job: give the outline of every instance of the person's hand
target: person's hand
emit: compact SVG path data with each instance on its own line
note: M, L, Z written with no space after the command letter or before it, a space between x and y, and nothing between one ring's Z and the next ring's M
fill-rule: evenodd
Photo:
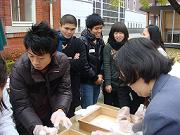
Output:
M130 114L130 108L126 106L122 107L118 112L118 114L117 118L119 121L124 120L128 120L130 122L131 121Z
M74 59L79 59L80 55L80 53L76 53L74 56Z
M105 85L105 90L107 93L111 93L112 89L112 86L111 85L107 85L106 87Z
M135 115L139 117L144 118L145 113L146 111L146 107L142 104L141 103L138 109L135 114Z
M51 117L51 121L54 125L55 128L56 126L57 130L59 128L59 124L60 124L66 128L69 129L72 125L72 124L69 118L68 119L62 109L58 109L57 111L53 113Z
M110 135L110 133L109 132L105 132L97 130L98 131L94 131L90 134L93 135Z
M45 132L46 130L46 135L58 135L57 132L58 134L58 129L53 127L48 127L44 126Z
M100 73L98 76L98 78L95 82L96 85L101 85L102 84L104 80L103 81L103 77Z
M41 125L36 125L33 131L33 134L36 135L57 135L58 131L58 129L57 128L49 127Z
M143 121L145 115L146 109L146 107L142 104L140 104L140 105L134 116L133 118L132 116L133 120L132 118L133 123L139 123Z
M43 125L36 125L33 131L33 134L36 135L46 135L46 133L45 129Z

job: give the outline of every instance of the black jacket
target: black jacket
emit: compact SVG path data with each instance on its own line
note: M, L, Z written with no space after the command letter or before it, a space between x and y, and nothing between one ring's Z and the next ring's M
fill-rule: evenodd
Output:
M81 35L80 39L84 42L86 46L86 50L87 60L89 65L92 70L92 72L88 74L87 74L86 70L83 71L81 75L81 82L83 83L87 83L94 84L94 82L98 79L97 75L103 73L102 71L103 55L104 42L102 38L98 39L96 39L86 28L81 34ZM93 42L96 40L96 43Z
M17 123L24 126L31 135L35 125L45 124L42 121L50 121L50 117L52 113L58 109L63 109L66 113L70 106L72 96L70 88L71 87L70 76L70 65L68 59L67 61L67 56L61 53L57 53L57 55L52 57L51 63L48 66L48 70L43 74L35 69L33 68L26 52L17 60L13 68L11 77L10 78L10 97L13 109L16 122Z
M63 49L62 47L62 52L66 54L67 55L69 60L70 60L70 71L72 76L75 76L73 75L78 76L76 75L80 76L80 72L85 68L83 68L86 64L87 66L86 51L85 46L83 42L78 38L74 37L71 38L71 39ZM80 55L79 59L74 59L74 57L76 53L79 53Z

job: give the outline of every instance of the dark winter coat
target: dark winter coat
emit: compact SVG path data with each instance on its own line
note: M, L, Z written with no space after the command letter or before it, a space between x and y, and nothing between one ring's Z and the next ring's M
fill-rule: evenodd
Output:
M88 75L86 71L85 71L81 73L81 82L83 83L87 83L94 84L94 83L98 78L97 74L101 74L103 73L102 71L103 55L104 42L102 38L96 39L86 28L81 34L81 35L80 39L85 43L86 47L87 59L88 63L92 70L93 71L89 74ZM96 40L96 43L93 42Z
M18 126L18 124L23 125L31 135L33 130L36 124L37 125L45 124L50 121L50 117L55 110L61 109L67 112L70 106L72 96L70 88L71 87L70 76L70 65L66 55L59 53L55 56L53 56L51 62L48 66L48 70L43 74L39 71L33 68L29 59L26 52L17 60L13 68L10 83L10 89L11 87L10 96L12 105L16 122Z

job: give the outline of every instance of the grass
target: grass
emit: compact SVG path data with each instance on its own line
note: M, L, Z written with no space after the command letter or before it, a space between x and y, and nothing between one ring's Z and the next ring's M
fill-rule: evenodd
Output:
M168 48L166 48L166 50L168 54L168 55L170 58L174 58L174 61L176 61L180 62L180 49Z

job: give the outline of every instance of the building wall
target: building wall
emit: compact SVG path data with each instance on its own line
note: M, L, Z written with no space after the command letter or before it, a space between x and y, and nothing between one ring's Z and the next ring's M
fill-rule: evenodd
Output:
M79 23L80 28L78 28L77 27L76 32L80 32L81 31L85 28L86 24L85 26L85 21L87 16L93 13L93 2L90 0L61 0L61 4L63 5L61 8L61 16L65 15L66 14L71 14L75 16L78 21L79 18L80 22L80 25Z
M146 26L146 14L144 13L139 13L134 11L126 10L125 13L125 23L128 28L145 28Z
M29 29L32 24L38 23L42 21L47 21L49 24L50 20L50 5L49 0L31 0L34 1L32 8L34 8L33 12L34 14L32 15L34 19L32 23L27 24L22 22L20 23L12 23L11 6L11 0L1 0L0 3L0 17L2 18L5 29L5 31L7 39L7 45L5 48L5 49L10 47L11 48L20 48L24 49L23 46L23 39L27 30ZM56 1L53 0L53 4L52 2L53 8L53 27L54 29L58 29L59 28L60 12L60 0L56 0Z
M145 27L146 27L146 13L139 10L141 6L139 0L125 0L125 23L127 27L130 34L130 37L136 37L140 36L140 35Z
M125 16L125 4L124 0L120 0L122 1L117 6L113 6L109 0L93 0L93 12L98 13L103 18L104 22L103 35L107 36L108 35L112 25L116 22L124 22Z

